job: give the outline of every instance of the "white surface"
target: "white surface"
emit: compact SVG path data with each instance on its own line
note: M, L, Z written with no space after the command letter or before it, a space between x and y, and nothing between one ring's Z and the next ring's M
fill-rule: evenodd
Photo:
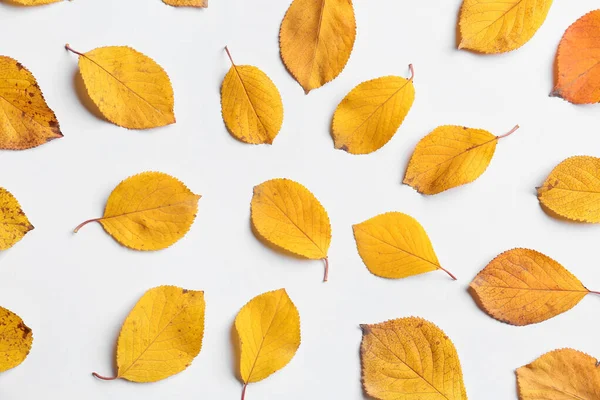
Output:
M299 309L302 320L302 344L292 362L280 372L248 388L247 399L362 399L359 357L360 325L414 314L434 322L448 334L458 349L470 399L503 400L517 398L514 369L555 348L572 347L599 356L600 298L589 296L571 311L545 323L517 328L496 321L479 310L466 290L471 278L499 253L516 246L540 250L564 264L591 289L600 290L599 226L562 223L542 213L534 192L557 163L574 154L600 155L600 106L575 106L548 96L553 84L553 58L563 31L580 16L597 7L596 0L556 1L546 22L531 41L518 51L498 56L482 56L454 49L459 0L400 1L396 0L355 0L358 36L349 64L337 79L307 96L285 69L279 57L278 28L290 1L256 0L212 0L208 10L174 9L157 0L79 0L30 9L0 5L0 54L14 57L34 73L50 106L55 110L65 137L29 151L0 153L1 184L17 197L36 228L12 249L0 254L0 304L18 313L35 332L31 356L19 367L0 375L1 400L68 399L239 399L241 384L235 379L231 337L232 322L239 308L255 295L284 286ZM91 371L112 374L115 343L123 319L145 290L165 283L204 291L208 302L203 350L187 371L159 383L140 385L124 381L102 382L91 378ZM75 92L77 57L62 48L67 41L80 52L106 45L129 45L156 59L168 72L174 85L177 125L149 131L128 131L96 118L82 103ZM145 170L164 171L182 179L192 190L203 195L198 218L185 238L169 249L149 254L122 248L96 224L87 226L76 235L70 232L80 221L101 215L107 196L122 179ZM321 283L323 263L292 259L264 247L250 232L249 207L253 186L273 177L288 177L306 185L328 210L333 230L330 283ZM502 134L519 122L522 129L500 143L489 170L473 184L427 198L400 183L416 142L439 124L462 124ZM389 144L372 155L354 156L334 149L329 131L333 110L349 90L362 81L387 74L408 75L407 64L415 64L416 101L404 124ZM444 266L460 278L454 283L441 271L402 280L383 280L370 274L356 252L351 225L392 209L408 213L423 223ZM230 65L222 48L228 44L238 64L253 64L264 70L280 88L286 112L283 127L273 146L252 146L235 141L226 131L220 115L220 84Z

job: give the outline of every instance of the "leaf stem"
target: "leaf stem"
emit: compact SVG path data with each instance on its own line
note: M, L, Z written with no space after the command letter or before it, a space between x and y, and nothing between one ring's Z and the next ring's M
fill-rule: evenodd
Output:
M84 54L73 49L73 47L72 49L68 43L65 46L66 49L80 56L84 56Z
M497 136L497 140L498 139L504 138L510 135L520 128L519 124L518 126L517 124L512 130L505 134L500 136Z
M80 224L74 229L74 233L76 233L84 226L89 223L93 222L97 222L103 219L101 218L98 218L94 219L90 219L85 221Z
M440 266L439 267L440 269L448 274L453 280L457 280L457 279L452 273Z
M413 81L415 74L415 73L414 69L413 64L409 64L409 69L411 73L411 78L410 76L409 81Z
M233 66L237 65L234 63L236 62L234 62L232 57L228 48L228 46L225 46L225 50Z
M244 383L241 397L241 400L245 400L246 389L247 387L247 383Z
M600 292L598 291L589 291L590 294L593 294L600 295Z
M325 264L324 271L324 277L323 282L327 282L328 281L329 267L328 257L324 257L323 260Z
M105 377L100 375L95 372L92 373L92 374L95 378L106 381L110 381L118 379L118 377Z

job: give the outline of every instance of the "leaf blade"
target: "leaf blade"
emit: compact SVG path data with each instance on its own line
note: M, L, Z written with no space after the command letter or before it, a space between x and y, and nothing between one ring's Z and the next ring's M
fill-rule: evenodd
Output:
M32 330L26 326L22 319L16 314L7 309L0 307L0 373L18 366L26 359L31 349L33 341Z
M35 229L23 211L17 199L8 191L6 189L0 188L0 250L5 250L10 248L18 242L30 231Z

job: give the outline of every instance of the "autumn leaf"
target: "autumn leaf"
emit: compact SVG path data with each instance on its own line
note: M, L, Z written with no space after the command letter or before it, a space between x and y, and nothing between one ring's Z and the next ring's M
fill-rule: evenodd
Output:
M559 349L545 354L533 362L516 370L520 400L587 400L600 399L600 374L599 361L589 355L573 349Z
M458 49L468 49L483 53L501 53L514 50L522 46L531 39L544 22L552 4L552 0L464 0L460 14L460 27L461 41Z
M0 99L5 100L0 103L0 149L21 150L36 147L54 139L63 137L58 122L54 113L48 106L34 76L19 62L9 57L0 56Z
M304 89L306 93L318 88L337 77L344 68L350 56L356 37L356 24L352 0L294 0L288 10L282 22L280 30L280 50L282 59L287 69Z
M93 373L96 378L107 380L123 379L134 382L153 382L165 379L186 369L201 350L204 328L205 303L203 291L192 291L173 286L160 286L147 291L134 307L124 322L118 339L116 355L117 375L109 378Z
M7 309L0 307L0 373L16 367L22 363L29 354L32 346L33 338L31 329L27 327L20 317Z
M200 196L193 193L180 181L166 174L158 172L145 172L125 179L114 189L108 199L103 217L85 221L76 228L75 232L85 225L91 222L99 222L105 230L109 234L124 246L138 250L159 250L169 247L183 237L190 228L196 216Z
M414 101L415 91L413 83L414 69L410 64L411 77L407 79L396 76L387 76L364 82L355 87L342 101L338 106L334 114L332 126L332 135L334 139L335 148L343 150L353 154L366 154L376 151L385 145L394 135L410 110Z
M547 256L534 250L518 248L502 253L493 260L475 277L470 286L485 312L497 320L513 325L522 326L541 322L568 311L582 300L589 293L600 294L596 292L592 292L585 288L580 281L559 263Z
M34 229L33 225L29 221L27 217L22 210L18 200L9 192L6 189L0 188L0 250L5 250L10 248L22 239L26 233Z
M172 6L179 7L197 7L204 8L208 7L208 0L163 0L164 3Z
M551 95L560 97L574 104L588 104L600 102L600 53L598 49L597 39L600 35L600 10L595 10L583 16L567 29L559 44L556 59L557 78L555 87Z
M331 239L331 227L328 215L325 209L311 192L302 185L289 179L274 179L265 182L255 187L251 203L251 219L254 228L259 237L280 249L310 259L323 259L325 263L325 270L324 281L328 281L328 251Z
M423 138L417 145L409 163L404 179L404 183L414 188L420 193L428 195L436 194L452 188L472 182L485 172L494 154L498 140L508 136L520 127L517 126L507 133L500 136L494 136L489 131L458 126L447 125L439 127Z
M238 335L240 346L240 376L243 383L242 400L244 400L248 384L260 381L286 366L290 362L300 345L300 319L298 311L284 289L264 293L250 300L240 311L235 320L235 329Z
M360 256L371 273L384 278L397 279L437 270L441 270L447 273L456 280L452 274L440 266L439 262L428 236L421 224L410 216L399 212L389 212L377 216L359 224L353 226L354 234Z
M565 160L555 167L541 187L538 188L538 196L540 204L561 217L581 222L600 223L600 158L585 156L576 156Z
M382 400L415 399L424 400L467 400L460 362L454 345L441 329L430 322L418 317L408 317L371 325L361 325L363 336L361 345L362 379L364 390L371 397Z
M25 6L32 6L43 5L60 2L65 1L63 0L9 0L9 2L13 2L13 3Z
M229 132L237 139L243 142L253 144L272 143L279 132L283 121L283 106L280 94L277 88L266 74L254 66L244 65L239 66L234 63L227 46L225 49L231 61L232 65L223 82L221 92L222 115Z
M79 64L80 72L90 97L105 117L114 124L131 129L146 129L163 126L175 123L173 91L170 80L164 69L153 60L145 55L129 47L121 46L101 47L84 54L73 50L67 43L66 48L79 56Z

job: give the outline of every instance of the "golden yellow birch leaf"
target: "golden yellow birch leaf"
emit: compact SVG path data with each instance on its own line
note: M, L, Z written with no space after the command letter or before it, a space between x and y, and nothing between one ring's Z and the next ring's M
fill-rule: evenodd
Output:
M497 320L513 325L522 326L541 322L568 311L581 301L589 293L600 294L596 292L592 292L585 288L579 280L559 263L547 256L534 250L519 248L501 253L493 260L475 277L470 286L485 312Z
M420 193L428 195L437 194L446 190L472 182L485 172L494 154L498 140L511 134L518 129L518 124L509 132L500 136L494 136L489 131L458 126L447 125L439 127L426 136L417 144L408 166L403 183L412 187Z
M558 349L545 354L533 362L516 370L519 395L519 400L591 400L600 399L600 374L599 361L589 355L573 349Z
M0 56L0 149L21 150L36 147L54 139L63 137L58 122L54 113L48 106L34 76L19 62L9 57Z
M415 91L413 83L414 69L410 64L411 77L407 79L396 76L387 76L364 82L355 87L342 101L338 106L334 114L332 126L332 132L335 148L344 150L352 154L368 154L381 148L391 139L399 128L412 106L415 96Z
M98 48L86 53L81 53L74 50L67 43L66 48L79 56L79 64L80 72L90 97L107 120L117 125L131 129L146 129L164 126L175 123L173 91L169 77L162 67L149 57L129 47L121 46L104 47Z
M8 0L9 4L10 2L15 3L21 5L28 6L32 6L43 5L60 2L65 1L63 0Z
M208 7L208 0L163 0L164 3L172 6L179 7L195 7L204 8Z
M353 229L358 251L363 261L371 273L384 278L397 279L437 270L441 270L449 274L452 278L457 280L450 272L441 267L430 240L426 232L419 222L410 216L399 212L389 212L372 218L359 224L354 225Z
M538 197L541 204L561 217L576 221L592 223L600 223L600 158L585 156L577 156L566 159L554 168L542 186L538 188Z
M464 0L460 14L460 27L461 41L458 49L468 49L483 53L501 53L514 50L522 46L531 39L544 22L552 4L552 0Z
M328 251L331 239L331 225L326 211L314 195L302 185L289 179L273 179L254 187L254 192L251 202L251 218L253 226L258 236L273 245L288 252L310 259L323 259L325 263L325 270L324 281L328 280Z
M361 325L363 336L361 345L362 379L364 390L371 397L382 400L416 399L423 400L467 400L459 358L453 343L437 326L422 318L408 317L371 325Z
M24 213L17 199L9 192L6 189L0 188L0 250L5 250L10 248L22 239L26 233L34 229L33 225L29 221L27 217Z
M113 377L105 377L93 372L96 378L106 380L124 379L129 381L142 383L162 380L185 370L199 353L201 349L204 330L205 307L204 292L188 290L173 286L160 286L147 291L134 307L124 322L118 339L116 355L117 375Z
M99 222L107 232L121 244L132 249L141 250L159 250L169 247L183 237L187 233L195 219L198 208L198 202L201 196L193 193L179 180L167 174L158 172L144 172L128 178L121 182L113 191L108 199L103 217L85 221L75 228L74 233L78 232L80 228L91 222Z
M306 93L318 88L337 77L344 68L350 56L356 37L356 24L352 0L294 0L286 13L280 28L280 50L282 59L287 69L304 89Z
M21 364L27 358L32 346L33 338L31 329L25 325L23 321L19 316L4 308L0 307L0 372L4 372Z
M264 293L252 299L240 310L235 320L235 328L238 335L240 346L240 377L243 383L242 400L245 398L246 389L248 384L260 381L286 366L290 362L300 345L300 319L298 311L284 289Z
M279 132L283 121L283 104L278 89L266 74L256 67L248 65L235 65L227 47L225 49L231 61L232 66L224 79L221 89L222 116L229 131L236 139L249 144L271 144Z

